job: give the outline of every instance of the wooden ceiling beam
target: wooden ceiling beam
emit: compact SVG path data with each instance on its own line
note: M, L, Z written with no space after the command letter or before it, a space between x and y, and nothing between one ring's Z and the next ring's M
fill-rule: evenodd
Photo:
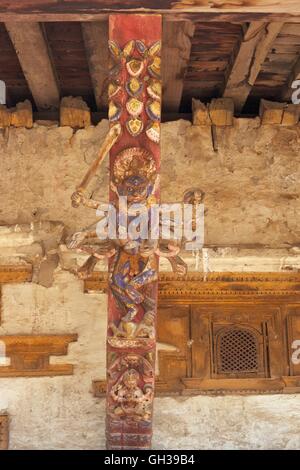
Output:
M201 21L235 21L239 22L256 21L300 21L300 4L298 0L240 0L236 2L231 2L227 0L188 0L177 0L145 0L142 7L134 0L127 0L116 2L109 0L95 0L91 2L85 2L73 0L6 0L0 7L0 21L84 21L99 20L112 12L132 13L132 12L172 14L178 18L183 15L199 15Z
M195 28L194 24L189 21L169 21L163 23L163 32L162 65L163 91L163 110L169 112L178 112L179 110L182 96L185 74L189 63L191 48L191 40L194 34Z
M241 112L244 106L264 62L277 36L282 28L284 23L278 22L274 23L252 22L249 26L245 33L239 49L233 62L232 67L229 73L223 96L232 98L234 102L236 111Z
M98 110L103 111L107 106L107 89L108 65L109 61L108 40L108 22L106 21L96 22L82 23L82 30L89 67L96 102Z
M19 60L20 64L29 87L38 110L58 108L59 106L60 95L58 86L49 54L48 47L40 23L29 23L24 26L14 22L6 22L5 25Z

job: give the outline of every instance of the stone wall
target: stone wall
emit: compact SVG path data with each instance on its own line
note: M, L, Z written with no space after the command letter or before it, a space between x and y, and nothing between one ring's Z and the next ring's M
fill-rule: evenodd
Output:
M162 201L167 202L182 201L182 195L186 189L197 187L205 191L205 243L209 245L227 246L232 245L267 245L273 247L287 247L299 243L299 227L297 223L297 214L299 210L300 148L300 126L288 127L272 125L261 126L258 119L235 119L232 127L216 127L218 153L213 150L210 126L193 126L190 122L181 120L162 124L162 175L161 179ZM70 196L95 156L108 126L108 121L101 121L97 126L75 131L69 127L34 125L33 129L22 129L8 128L0 134L0 189L2 196L0 203L0 224L28 223L41 220L63 221L68 231L77 230L96 220L94 212L81 208L75 210L70 207ZM108 190L108 170L105 164L91 183L91 194L101 200L107 200Z
M2 287L2 309L0 335L78 333L78 341L70 344L68 356L50 358L52 363L74 363L74 375L62 377L18 378L0 378L0 410L10 414L10 449L104 449L104 400L92 396L92 380L105 378L106 295L102 294L83 294L83 284L72 272L83 259L68 251L64 243L66 235L93 222L96 215L84 209L72 209L69 198L95 155L108 126L105 120L96 126L74 132L71 128L37 124L31 129L8 129L0 135L0 225L0 264L32 264L34 268L33 283L7 284ZM165 123L162 127L162 199L166 202L182 201L183 191L197 186L205 192L205 242L207 249L206 269L214 271L269 271L300 270L298 211L299 207L300 147L299 127L261 126L258 119L235 119L233 127L217 128L218 152L213 151L211 127L197 127L186 121ZM217 448L231 449L260 448L300 448L300 395L261 396L205 396L156 398L155 405L154 448L178 449ZM92 182L91 194L96 198L107 200L108 168L103 168ZM191 270L204 270L203 257L203 253L186 255ZM162 262L161 269L170 269Z

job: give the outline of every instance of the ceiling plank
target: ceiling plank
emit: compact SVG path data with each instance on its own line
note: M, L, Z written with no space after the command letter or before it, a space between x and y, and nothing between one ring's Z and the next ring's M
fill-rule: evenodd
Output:
M89 67L96 102L98 110L104 110L107 106L107 83L109 59L108 42L108 21L102 21L100 22L96 22L82 23L82 30Z
M177 0L145 0L142 7L134 0L115 1L107 0L95 0L91 2L84 2L76 0L7 0L0 6L0 21L88 21L100 19L112 12L127 12L150 13L157 12L171 14L178 17L187 14L201 14L201 21L253 21L257 20L268 21L300 21L300 0L240 0L236 1L220 0Z
M192 22L188 21L165 21L163 27L162 69L163 85L163 110L169 112L178 112L180 106L182 95L185 75L190 58L191 48L191 39L193 36L195 28Z
M18 57L20 64L29 87L38 110L57 108L59 107L60 94L55 75L50 58L46 41L41 27L39 23L30 23L23 27L20 24L8 21L5 25Z
M293 82L297 80L300 80L300 58L299 56L294 66L286 84L283 88L281 96L281 100L284 101L291 101L291 97L292 93L296 90L292 87ZM299 89L299 85L297 88ZM299 97L299 92L298 95Z
M279 22L275 23L252 22L245 33L239 49L232 66L230 73L228 73L228 77L223 96L233 98L236 112L241 112L254 84L262 66L274 41L282 28L284 23Z

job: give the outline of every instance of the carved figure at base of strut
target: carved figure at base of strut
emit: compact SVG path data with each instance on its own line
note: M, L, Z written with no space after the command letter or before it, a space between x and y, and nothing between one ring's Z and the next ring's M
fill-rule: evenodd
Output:
M153 387L149 384L145 384L142 389L138 384L140 380L140 374L134 369L130 369L124 373L117 383L112 388L110 394L111 399L116 405L112 407L111 414L112 416L126 419L127 418L134 421L148 421L151 419L152 411Z

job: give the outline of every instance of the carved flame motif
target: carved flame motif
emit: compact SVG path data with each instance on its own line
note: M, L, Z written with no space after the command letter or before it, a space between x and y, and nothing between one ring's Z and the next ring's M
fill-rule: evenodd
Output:
M160 126L159 122L154 122L150 121L148 125L147 124L146 133L147 137L152 141L156 143L159 143L160 139Z
M127 102L126 104L126 108L128 112L131 116L136 117L140 115L142 111L144 106L143 102L139 100L136 98L130 98Z
M150 119L154 120L155 121L160 121L161 113L161 109L160 102L155 100L147 102L146 107L146 111Z
M134 97L139 96L143 89L143 83L139 81L136 77L132 77L131 79L127 81L125 87L127 92L130 96Z
M109 103L109 109L108 113L109 119L111 122L117 121L120 117L122 112L122 110L121 106L117 104L113 101L111 100Z
M142 60L138 59L132 59L126 63L126 67L128 72L130 76L135 77L139 77L143 71L144 67L144 64Z
M126 127L129 133L134 137L139 135L143 130L143 123L141 119L137 118L135 118L128 120L126 123Z
M161 82L157 80L153 79L151 79L148 86L147 87L147 91L150 97L154 99L159 101L161 100L162 90Z

